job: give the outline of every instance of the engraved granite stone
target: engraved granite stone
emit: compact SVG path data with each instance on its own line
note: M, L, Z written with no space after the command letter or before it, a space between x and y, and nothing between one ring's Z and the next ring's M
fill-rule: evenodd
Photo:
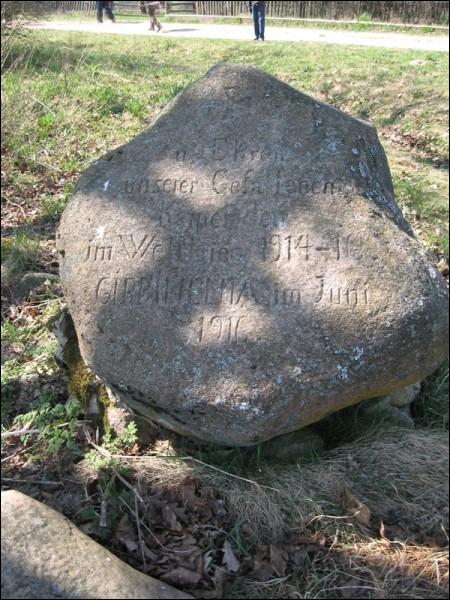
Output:
M135 410L176 431L208 441L231 445L248 445L299 429L337 410L367 398L383 395L424 378L446 358L448 333L447 286L419 244L395 202L388 164L374 127L310 98L252 66L219 65L188 87L160 114L151 127L127 144L102 157L83 174L59 227L58 240L62 280L84 360L115 393Z

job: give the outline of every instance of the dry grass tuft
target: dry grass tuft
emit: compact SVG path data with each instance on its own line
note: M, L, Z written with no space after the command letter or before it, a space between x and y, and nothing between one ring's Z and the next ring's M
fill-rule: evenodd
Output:
M221 488L237 518L248 519L257 539L262 542L273 542L286 530L303 528L313 521L321 523L321 527L334 529L336 525L335 517L343 515L339 502L339 494L344 485L349 487L358 498L370 508L375 523L391 523L414 534L426 535L448 526L448 447L444 432L423 430L417 431L398 430L338 448L324 456L317 464L273 467L262 465L258 480L262 483L281 490L280 494L233 483L213 472L203 471L202 476L215 486Z
M355 544L353 548L345 551L335 550L324 551L305 563L288 581L274 581L267 583L261 583L248 580L239 580L235 588L228 598L295 598L316 599L335 598L418 599L429 599L448 598L448 552L424 547L392 545L368 539Z

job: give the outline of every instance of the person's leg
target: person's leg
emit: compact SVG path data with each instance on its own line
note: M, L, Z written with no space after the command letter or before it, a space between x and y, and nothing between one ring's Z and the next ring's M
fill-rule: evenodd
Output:
M156 10L152 6L148 6L148 12L150 23L150 30L155 30L155 28L157 24L156 14Z
M260 36L259 36L262 41L264 41L265 37L265 8L266 7L262 6L259 9L259 28Z
M96 4L96 16L98 24L103 22L103 2L99 1L97 1Z
M254 23L255 39L258 40L260 36L259 21L259 10L257 6L253 6L253 19Z
M114 15L110 6L106 6L105 9L105 11L109 20L113 22L115 21L115 19Z

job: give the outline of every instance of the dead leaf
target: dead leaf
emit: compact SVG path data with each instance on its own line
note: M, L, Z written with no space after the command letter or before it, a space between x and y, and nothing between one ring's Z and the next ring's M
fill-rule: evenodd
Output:
M371 512L369 508L363 503L354 496L346 486L343 486L341 493L341 501L343 508L345 512L353 517L359 522L367 526L370 526Z
M180 587L189 586L197 586L201 579L201 574L189 570L183 567L177 567L171 571L161 576L161 580L169 584Z
M127 514L122 516L116 531L116 536L119 541L126 547L129 552L135 552L138 548L137 538L136 533L132 524Z
M240 562L236 557L232 549L230 542L226 539L222 548L223 552L223 556L222 563L226 568L228 572L233 573L237 573L240 568Z
M297 567L298 567L302 566L308 556L307 547L306 545L305 547L299 550L293 551L295 552L290 553L289 557L292 563Z
M92 535L94 532L94 528L92 523L90 522L89 522L79 525L79 529L84 533L87 535Z
M228 578L228 575L224 569L217 567L214 574L213 579L214 586L217 599L218 598L222 598L224 594L224 588Z
M273 577L273 570L270 564L266 562L255 561L255 566L254 570L250 573L251 579L260 582L265 582L270 581Z
M284 550L272 544L270 547L270 562L272 566L274 572L277 576L281 578L285 577L286 573L287 563L287 556Z
M148 547L143 541L142 544L142 549L146 558L155 563L158 561L158 555L148 548Z
M215 558L215 553L213 550L209 550L209 551L203 554L203 561L204 569L205 573L207 573L210 566L212 565Z
M174 531L181 531L182 527L178 520L176 515L173 509L169 506L165 506L162 511L162 513L164 524L169 530Z

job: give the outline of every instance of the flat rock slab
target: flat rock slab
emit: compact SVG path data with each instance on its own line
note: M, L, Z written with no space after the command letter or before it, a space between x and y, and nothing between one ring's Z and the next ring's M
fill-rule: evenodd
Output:
M1 583L2 599L63 599L70 598L89 599L187 599L192 597L135 570L85 535L67 519L49 507L17 491L1 492L2 523L1 528Z
M301 93L252 66L220 65L184 90L146 131L98 161L82 175L62 219L57 238L62 279L84 360L122 400L141 413L178 432L225 445L251 445L303 427L332 412L371 397L384 395L424 378L444 360L448 350L448 288L440 273L434 268L396 204L388 164L374 128Z

